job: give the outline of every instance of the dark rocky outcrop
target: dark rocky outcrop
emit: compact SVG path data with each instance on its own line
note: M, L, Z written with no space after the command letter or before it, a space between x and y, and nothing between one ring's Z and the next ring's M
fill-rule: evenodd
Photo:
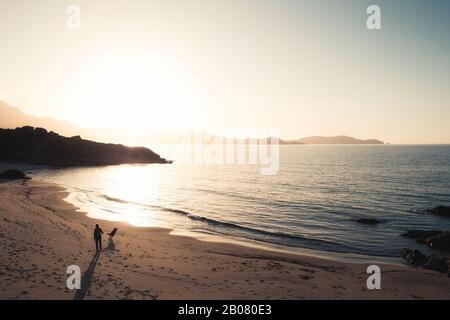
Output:
M14 129L0 129L0 161L16 162L60 166L84 166L111 165L129 163L170 163L152 151L143 147L128 147L117 144L111 144L99 143L75 137L70 138L61 136L53 132L48 132L44 128L23 127Z
M431 248L447 252L450 252L450 232L447 231L427 239L426 242Z
M419 243L422 243L427 245L433 249L442 250L440 251L450 252L450 231L445 231L435 230L431 231L415 230L408 230L406 233L402 234L403 236L414 239Z
M449 267L447 258L446 257L442 257L435 255L431 255L427 257L427 260L423 266L423 268L432 270L440 272L447 272Z
M355 221L362 224L369 225L375 225L381 223L381 220L370 218L359 218L361 219L356 219Z
M443 205L424 211L430 214L432 214L444 217L450 218L450 207L448 206L441 206Z
M426 243L427 238L433 237L440 234L444 232L445 231L437 230L433 230L429 231L423 230L407 230L407 232L401 235L403 236L417 240L417 242L422 243Z
M7 170L1 173L0 174L0 179L16 180L21 179L29 179L23 172L15 169L11 169L13 170Z
M423 268L446 273L449 269L448 260L446 257L442 257L435 255L426 256L426 255L415 249L402 249L402 255L403 259L410 265L423 267Z

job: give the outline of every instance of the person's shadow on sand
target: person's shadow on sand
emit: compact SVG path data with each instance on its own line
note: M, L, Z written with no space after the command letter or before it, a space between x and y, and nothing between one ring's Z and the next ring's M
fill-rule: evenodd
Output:
M85 296L91 285L92 279L93 274L100 255L100 252L96 252L96 253L91 261L89 266L84 273L81 280L81 287L76 293L74 297L74 300L80 300L84 299Z

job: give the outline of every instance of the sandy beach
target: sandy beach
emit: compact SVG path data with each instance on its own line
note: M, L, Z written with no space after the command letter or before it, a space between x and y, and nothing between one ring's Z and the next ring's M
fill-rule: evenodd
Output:
M122 223L91 219L63 200L68 195L59 186L30 180L26 181L1 181L0 187L0 299L450 299L450 277L444 274L422 269L388 264L380 264L382 272L381 290L369 290L366 286L366 269L369 263L346 263L304 255L289 254L226 243L206 242L191 237L171 235L169 229L138 228ZM68 265L77 265L81 267L82 287L79 291L66 289L67 270ZM99 223L105 232L103 239L103 252L95 259L95 247L92 234L95 223ZM108 242L106 234L116 226L119 230L113 242Z

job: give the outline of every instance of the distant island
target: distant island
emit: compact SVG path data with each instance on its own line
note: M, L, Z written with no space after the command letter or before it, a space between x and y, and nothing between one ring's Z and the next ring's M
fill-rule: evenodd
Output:
M11 129L0 129L0 161L17 162L58 166L87 166L108 165L142 163L172 163L149 149L142 147L129 147L118 144L112 144L100 143L83 139L79 136L69 137L64 137L52 131L50 132L43 128L37 128L26 126L21 128Z
M379 140L373 139L362 140L353 137L345 136L341 135L341 136L328 137L320 136L312 136L303 138L296 140L280 140L280 144L372 144L370 145L377 144L384 144L384 142Z
M206 132L200 132L198 141L191 143L198 144L202 144L206 145L211 144L229 144L250 145L257 144L264 145L268 144L291 145L346 145L352 144L379 145L384 145L383 141L372 139L363 140L347 136L336 136L332 137L316 136L307 137L295 140L285 140L277 137L255 138L235 139L237 138L228 138L216 135L212 135Z

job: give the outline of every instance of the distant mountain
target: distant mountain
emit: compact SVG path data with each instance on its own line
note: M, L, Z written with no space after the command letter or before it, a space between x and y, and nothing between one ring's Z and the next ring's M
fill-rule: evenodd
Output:
M83 129L67 122L57 120L52 118L46 117L37 117L23 113L19 108L13 107L4 102L0 101L0 128L8 128L13 129L18 127L27 126L39 127L46 128L53 131L58 132L64 135L71 136L79 134Z
M275 138L273 140L275 144L279 143L281 145L296 145L319 144L327 145L330 144L385 144L382 141L374 139L362 140L351 137L345 136L328 137L316 136L312 136L294 140L286 140ZM269 136L268 138L256 140L250 140L251 143L270 144L271 139ZM249 138L244 140L237 140L237 143L245 144L249 143Z
M142 145L164 143L174 140L171 134L154 132L150 130L130 130L110 129L88 128L79 126L63 121L48 117L37 117L23 113L19 108L13 107L4 102L0 101L0 128L6 128L13 129L19 127L28 126L46 128L47 130L57 132L64 136L74 136L79 135L84 138L100 142L111 143L119 143L129 145Z
M128 163L171 163L149 149L141 147L127 147L122 145L101 143L81 139L78 135L70 138L61 136L53 131L49 132L45 129L26 126L21 128L11 129L0 129L0 161L17 162L58 166L83 166L112 165Z
M19 109L0 101L0 128L9 128L13 129L17 127L27 126L40 127L56 132L64 136L74 136L79 135L84 138L101 142L109 142L120 143L128 145L173 144L188 144L192 143L197 144L213 144L232 143L228 140L224 137L206 132L183 131L173 132L160 132L150 131L150 129L138 130L93 129L77 126L67 122L61 121L48 117L37 117L25 114ZM327 137L317 136L312 136L294 140L289 140L275 139L280 145L323 144L383 144L383 142L376 139L362 140L346 136ZM265 139L235 139L234 142L240 144L257 143L264 144L269 143L270 138Z
M384 142L379 140L373 139L363 140L352 137L346 136L322 137L324 136L312 136L308 137L302 138L296 141L299 143L308 144L384 144Z

